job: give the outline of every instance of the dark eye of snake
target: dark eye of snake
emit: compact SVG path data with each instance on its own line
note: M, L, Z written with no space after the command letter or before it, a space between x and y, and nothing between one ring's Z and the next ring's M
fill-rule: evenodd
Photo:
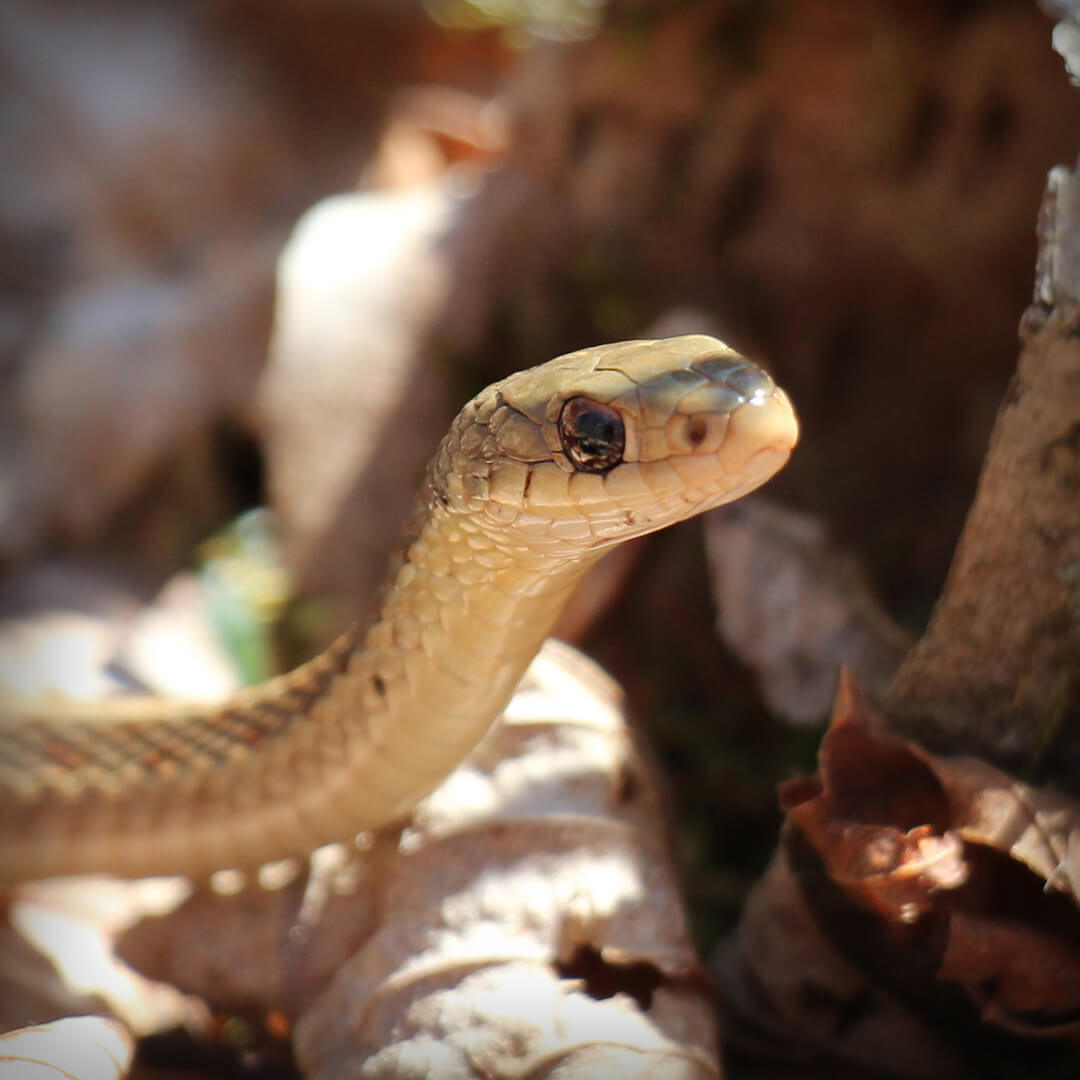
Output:
M621 461L625 446L625 432L622 419L616 410L583 397L570 398L564 405L559 419L559 431L564 450L575 466L584 471L596 473L607 472Z

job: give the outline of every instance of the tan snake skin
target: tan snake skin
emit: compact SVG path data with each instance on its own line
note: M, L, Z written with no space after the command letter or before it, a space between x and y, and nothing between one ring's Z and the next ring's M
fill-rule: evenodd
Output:
M714 338L695 336L587 348L509 377L482 392L461 411L432 461L388 589L370 630L348 634L324 654L290 673L214 708L123 698L85 704L0 698L0 881L99 871L133 877L164 873L205 874L224 867L255 866L400 820L471 752L503 708L581 576L612 546L737 498L769 479L786 461L799 433L790 402L767 374Z

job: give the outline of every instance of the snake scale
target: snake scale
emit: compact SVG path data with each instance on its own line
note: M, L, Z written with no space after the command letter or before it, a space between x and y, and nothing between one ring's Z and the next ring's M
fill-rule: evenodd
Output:
M309 663L218 706L196 706L130 697L84 703L0 698L0 880L11 881L94 871L134 877L165 873L203 875L225 867L254 866L399 821L471 752L498 716L582 576L605 551L620 543L740 497L766 481L785 463L798 438L797 419L785 394L764 371L716 339L696 335L588 348L511 376L480 392L459 414L432 461L376 616L366 632L352 631Z

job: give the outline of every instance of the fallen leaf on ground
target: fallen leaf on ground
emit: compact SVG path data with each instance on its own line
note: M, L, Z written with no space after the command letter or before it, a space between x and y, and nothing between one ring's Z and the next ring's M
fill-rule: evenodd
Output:
M935 757L917 744L891 734L859 694L850 676L842 679L831 726L822 744L818 776L785 783L780 794L789 819L823 864L830 887L838 886L850 902L881 917L879 945L887 950L904 941L912 963L919 952L939 983L960 987L985 1022L1025 1035L1080 1038L1080 927L1076 888L1080 806L1062 793L1025 784L978 759Z
M884 689L912 642L909 635L889 618L874 596L865 573L852 555L838 550L817 518L777 506L764 497L748 497L704 516L706 541L720 635L737 656L757 674L760 691L769 707L794 724L820 723L828 716L841 666L851 669L871 693Z
M85 1016L68 1018L0 1035L0 1077L7 1080L119 1080L127 1076L134 1049L134 1042L120 1023L98 1017Z
M712 963L719 987L724 1035L724 1057L732 1072L747 1080L860 1080L881 1075L882 1064L887 1062L888 1076L913 1080L973 1080L977 1074L948 1043L946 1035L891 989L876 982L834 945L807 899L806 889L783 844L749 896L737 930Z

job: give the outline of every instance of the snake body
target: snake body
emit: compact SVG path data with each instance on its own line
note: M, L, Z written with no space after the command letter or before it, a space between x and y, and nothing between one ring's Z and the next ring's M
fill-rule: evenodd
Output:
M163 873L202 875L224 867L260 865L400 820L472 751L502 710L580 578L606 549L736 498L765 482L786 460L797 439L797 421L784 393L764 371L715 339L696 335L657 341L628 342L582 350L509 377L479 393L459 414L433 460L375 619L366 633L354 631L302 667L215 707L119 698L90 704L0 700L0 879L9 881L83 872L107 872L132 877Z

